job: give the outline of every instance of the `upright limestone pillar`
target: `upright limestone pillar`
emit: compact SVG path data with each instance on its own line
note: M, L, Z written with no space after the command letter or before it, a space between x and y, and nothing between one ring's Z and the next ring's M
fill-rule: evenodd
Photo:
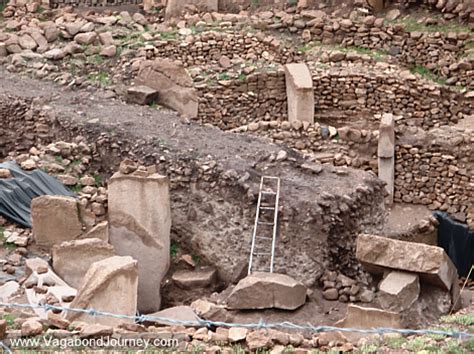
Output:
M109 234L110 242L114 247L117 254L121 256L130 256L138 261L138 310L142 313L149 313L159 311L161 302L160 285L162 280L168 270L170 262L170 239L171 217L169 189L169 181L167 177L156 174L145 176L125 175L119 172L112 176L109 183L108 205L109 209Z
M389 205L393 205L395 171L395 141L394 118L392 114L383 114L381 120L379 129L378 152L378 177L386 183L386 189L389 194L387 201Z
M312 77L311 73L308 67L305 63L294 63L285 65L286 93L287 91L288 120L291 122L296 120L314 123L314 93Z

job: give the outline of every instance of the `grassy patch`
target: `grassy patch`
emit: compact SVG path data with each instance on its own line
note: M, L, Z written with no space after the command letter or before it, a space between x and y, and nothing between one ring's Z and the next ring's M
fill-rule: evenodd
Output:
M94 173L93 177L95 181L96 186L99 187L103 185L103 177L101 175L95 174Z
M179 244L172 242L170 246L170 254L172 259L175 259L178 253L179 249Z
M165 32L160 32L160 38L164 40L173 40L178 38L178 32L175 30L171 31Z
M89 64L98 65L102 64L105 60L101 55L98 54L94 55L88 56L86 62Z
M314 48L316 47L320 47L321 46L321 42L319 41L312 41L298 48L297 51L303 53L303 54L308 52Z
M446 84L446 80L441 78L425 67L424 67L420 65L416 65L416 66L410 69L410 71L414 74L418 74L429 80L430 80L440 85L444 85Z
M398 337L390 337L384 338L384 341L385 345L391 349L401 349L403 344L407 342L406 338L404 337L400 336Z
M83 187L82 185L78 183L79 184L73 185L75 186L70 187L71 191L75 193L79 193L82 189Z
M440 32L444 33L453 32L470 32L470 28L455 21L452 21L447 24L428 25L421 23L414 17L406 16L408 17L401 18L394 21L386 21L386 23L390 23L394 24L398 23L404 25L407 32Z
M246 81L247 77L245 74L240 74L238 77L239 81Z
M230 77L228 73L227 72L223 72L219 74L218 79L221 81L225 81L230 80Z
M4 231L5 231L4 227L0 226L0 242L3 242L5 238Z
M100 72L91 74L87 77L87 80L91 81L91 82L100 84L100 86L105 87L109 86L111 82L110 83L110 78L108 73L103 71Z
M445 323L456 324L464 326L470 326L474 325L474 313L467 313L469 314L457 315L444 316L441 318L441 322Z
M8 327L12 327L14 326L15 316L11 314L5 314L4 313L3 318L7 323Z

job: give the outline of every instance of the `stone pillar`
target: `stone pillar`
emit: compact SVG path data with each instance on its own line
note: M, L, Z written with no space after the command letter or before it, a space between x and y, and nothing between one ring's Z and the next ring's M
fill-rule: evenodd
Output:
M382 117L379 129L378 150L378 177L386 183L386 189L389 194L387 199L388 205L393 205L395 170L395 141L394 118L392 114L383 114Z
M138 287L138 310L142 313L149 313L159 311L161 302L160 285L162 280L168 270L170 262L170 237L171 217L169 187L169 182L167 177L156 174L146 176L125 175L119 172L112 176L109 183L108 205L109 209L109 236L110 242L114 247L117 254L123 256L131 256L138 261L139 282Z
M314 123L314 94L312 76L308 66L304 63L294 63L292 64L286 64L285 69L286 87L288 107L288 120L291 122L296 120Z

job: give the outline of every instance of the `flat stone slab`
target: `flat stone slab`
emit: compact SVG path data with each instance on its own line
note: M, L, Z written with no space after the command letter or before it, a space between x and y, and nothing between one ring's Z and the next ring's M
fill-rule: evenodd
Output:
M208 286L212 284L216 280L217 274L216 270L213 268L209 268L207 269L199 269L191 271L181 270L174 273L172 277L173 282L175 282L177 286L184 289L203 288Z
M273 308L289 310L294 310L301 306L305 303L307 290L304 285L287 275L274 273L264 273L256 272L239 281L227 299L227 308L236 310L251 309L266 309Z
M458 277L456 268L448 256L442 248L423 244L396 240L380 236L362 234L358 236L357 243L356 257L364 266L369 272L381 274L388 268L410 272L418 273L422 279L444 289L449 291Z
M312 123L314 122L314 94L312 76L308 66L304 63L293 63L285 65L285 75L287 99L288 111L288 120L291 122L296 120L305 121Z
M389 328L403 328L402 319L400 314L393 312L375 308L362 307L357 305L349 304L347 308L346 317L335 324L337 327L356 328L363 329L380 327Z
M147 315L148 316L156 317L160 317L173 320L185 321L190 323L183 325L190 325L197 324L200 319L194 311L191 306L177 306L175 307L167 308L167 309ZM177 323L164 320L150 321L147 320L147 322L151 322L163 325L176 325Z

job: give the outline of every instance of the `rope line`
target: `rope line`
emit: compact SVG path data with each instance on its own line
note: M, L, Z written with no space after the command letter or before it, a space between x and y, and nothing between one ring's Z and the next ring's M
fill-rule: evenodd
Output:
M134 316L122 314L118 314L101 311L93 309L69 308L47 304L43 305L21 304L15 304L0 302L0 306L11 308L15 308L44 309L45 311L54 310L81 313L90 315L132 320L140 323L145 322L166 322L171 324L192 326L197 327L240 327L250 329L290 329L306 331L310 331L315 333L328 332L347 332L365 334L377 334L381 335L389 333L398 333L402 335L410 335L414 334L421 335L427 334L440 335L457 338L470 337L474 337L474 335L466 332L438 330L424 329L409 329L387 328L383 327L366 329L354 328L348 328L329 326L315 326L309 323L302 325L286 321L277 323L267 323L262 319L257 323L230 323L226 322L205 320L200 318L194 321L180 320L164 317L145 315L138 315ZM0 342L0 346L4 347L4 343Z

